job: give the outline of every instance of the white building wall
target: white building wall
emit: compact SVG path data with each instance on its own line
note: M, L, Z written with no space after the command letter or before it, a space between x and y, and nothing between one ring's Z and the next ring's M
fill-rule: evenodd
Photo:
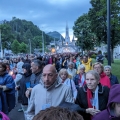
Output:
M113 54L114 58L120 59L120 45L118 45L114 50Z

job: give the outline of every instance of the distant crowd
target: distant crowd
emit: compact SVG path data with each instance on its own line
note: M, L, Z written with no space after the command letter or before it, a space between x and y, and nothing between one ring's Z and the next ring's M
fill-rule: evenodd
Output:
M0 60L0 118L5 118L2 120L9 120L8 116L9 112L13 109L17 103L21 103L21 108L18 109L18 112L23 112L25 120L120 120L120 87L119 82L116 76L112 74L112 67L108 65L104 66L103 64L104 58L100 50L96 57L96 61L94 64L89 54L84 54L84 55L77 53L68 53L49 55L47 54L43 56L27 55L23 57L9 58Z

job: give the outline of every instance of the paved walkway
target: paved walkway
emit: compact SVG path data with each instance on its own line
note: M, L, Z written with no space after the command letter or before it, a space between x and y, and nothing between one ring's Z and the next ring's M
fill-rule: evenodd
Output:
M12 110L11 111L9 114L9 116L10 120L24 120L24 116L23 112L18 112L18 110L20 107L21 109L20 104L17 104L15 108Z

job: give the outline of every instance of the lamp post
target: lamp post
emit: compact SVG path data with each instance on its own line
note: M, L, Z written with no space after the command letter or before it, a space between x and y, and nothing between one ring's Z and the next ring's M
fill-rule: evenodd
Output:
M111 45L111 37L110 32L111 34L110 25L111 25L110 22L110 0L107 0L107 36L108 50L108 57L107 55L108 59L108 65L111 65L111 51L110 53Z
M31 53L31 40L29 39L30 51L30 55Z
M1 54L1 58L3 58L2 49L2 45L1 34L1 28L0 31L0 44Z
M42 52L44 56L44 41L43 30L42 32Z

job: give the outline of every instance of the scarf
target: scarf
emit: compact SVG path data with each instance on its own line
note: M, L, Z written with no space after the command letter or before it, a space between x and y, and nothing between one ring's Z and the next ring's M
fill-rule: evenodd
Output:
M93 98L92 91L89 89L87 89L87 96L88 108L94 108L99 110L99 105L98 92L98 85L95 91L94 96Z
M80 78L78 82L81 88L85 83L85 78L84 73L83 75L79 75L79 79Z
M66 60L65 59L62 65L65 66L65 64Z
M107 75L106 77L106 75L103 71L100 75L100 79L101 77L100 82L103 86L107 86L109 89L111 86L110 79L109 79Z

